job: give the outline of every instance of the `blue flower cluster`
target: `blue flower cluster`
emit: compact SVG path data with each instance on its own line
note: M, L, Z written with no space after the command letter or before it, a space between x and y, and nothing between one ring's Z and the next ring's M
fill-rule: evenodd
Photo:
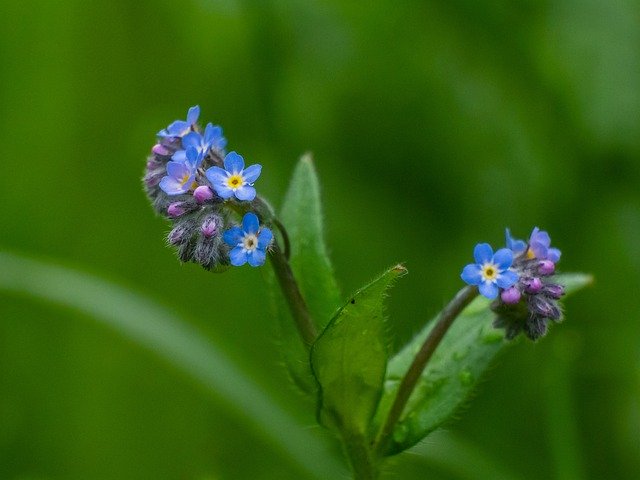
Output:
M224 226L230 224L230 203L252 202L256 196L255 182L261 174L261 164L250 165L246 169L243 157L235 152L224 152L227 143L221 127L208 122L203 132L197 123L200 115L199 105L188 109L186 120L177 120L157 133L158 141L153 147L147 162L145 175L143 180L146 192L156 210L174 221L174 227L168 236L169 243L177 247L181 261L194 261L209 269L227 265L241 265L248 262L251 266L259 266L265 262L267 250L273 239L271 231L265 227L260 228L258 217L252 212L245 213L242 229L234 226L225 231Z
M553 282L551 278L555 272L555 266L562 256L559 249L551 247L550 234L535 227L527 241L516 239L511 236L509 229L505 231L506 247L494 253L490 245L483 243L476 245L474 252L475 262L464 267L460 277L468 284L478 286L480 294L491 300L496 300L492 306L499 315L493 325L505 329L508 340L513 338L522 331L531 339L535 340L547 333L549 321L558 322L562 316L557 300L564 294L564 287Z

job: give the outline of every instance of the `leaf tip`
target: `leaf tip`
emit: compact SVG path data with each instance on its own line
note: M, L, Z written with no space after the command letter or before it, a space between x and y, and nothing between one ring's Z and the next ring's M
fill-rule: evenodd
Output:
M398 276L402 276L407 274L408 273L408 269L402 264L398 264L391 268L391 270Z

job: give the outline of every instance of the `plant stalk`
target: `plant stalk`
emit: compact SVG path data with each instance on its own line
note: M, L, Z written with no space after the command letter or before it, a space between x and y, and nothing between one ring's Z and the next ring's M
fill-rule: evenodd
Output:
M457 317L464 309L479 294L476 286L467 286L459 291L441 313L436 323L429 333L427 337L401 381L395 398L386 420L377 437L375 449L379 455L383 455L392 436L395 425L401 417L413 391L428 362L442 339Z
M309 348L314 342L317 337L317 330L315 325L312 320L305 301L301 293L290 265L287 259L277 243L275 241L270 249L270 260L279 284L290 310L299 333L306 347Z

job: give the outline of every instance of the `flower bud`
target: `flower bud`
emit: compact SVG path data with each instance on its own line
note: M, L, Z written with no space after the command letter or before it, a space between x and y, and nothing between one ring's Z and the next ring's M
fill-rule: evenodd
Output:
M550 297L554 299L559 299L564 295L565 291L563 286L558 284L546 284L543 289L543 293Z
M209 238L213 236L217 231L218 226L215 217L209 217L204 220L201 226L201 232L204 237Z
M548 276L553 274L555 270L555 263L549 260L543 260L539 263L538 268L538 273L543 276Z
M170 217L175 218L176 218L182 215L187 211L184 207L184 202L174 202L170 204L169 205L167 209L167 213Z
M543 286L541 279L537 277L532 277L534 278L527 279L523 282L525 285L525 291L530 294L534 294L539 293Z
M502 301L506 304L515 304L519 302L521 297L521 293L517 288L513 286L507 289L506 289L501 292L501 297Z
M194 191L193 196L196 201L201 204L213 198L213 192L209 186L198 186Z
M165 145L158 143L152 147L152 152L157 155L164 156L169 156L171 152L169 151Z

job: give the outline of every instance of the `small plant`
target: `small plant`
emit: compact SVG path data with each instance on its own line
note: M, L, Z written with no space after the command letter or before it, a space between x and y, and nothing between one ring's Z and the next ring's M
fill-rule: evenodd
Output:
M198 263L206 269L220 272L234 266L260 267L269 259L273 272L269 285L278 306L284 358L291 377L304 393L316 398L318 421L340 437L354 474L357 479L376 479L386 458L410 448L452 416L497 354L521 334L535 342L547 333L550 324L562 321L560 298L590 283L589 275L555 273L561 252L552 246L548 233L535 227L527 241L514 239L506 229L506 246L495 251L487 242L475 245L472 262L462 269L461 278L466 284L434 319L399 352L389 352L383 301L391 285L408 272L402 264L391 267L345 300L341 297L323 241L319 184L310 156L303 157L298 164L279 216L257 192L254 185L261 175L261 164L246 165L243 157L234 151L227 153L222 129L209 123L203 130L198 124L199 106L189 108L186 121L177 120L160 132L147 162L143 183L153 208L173 224L166 241L175 248L181 261Z

